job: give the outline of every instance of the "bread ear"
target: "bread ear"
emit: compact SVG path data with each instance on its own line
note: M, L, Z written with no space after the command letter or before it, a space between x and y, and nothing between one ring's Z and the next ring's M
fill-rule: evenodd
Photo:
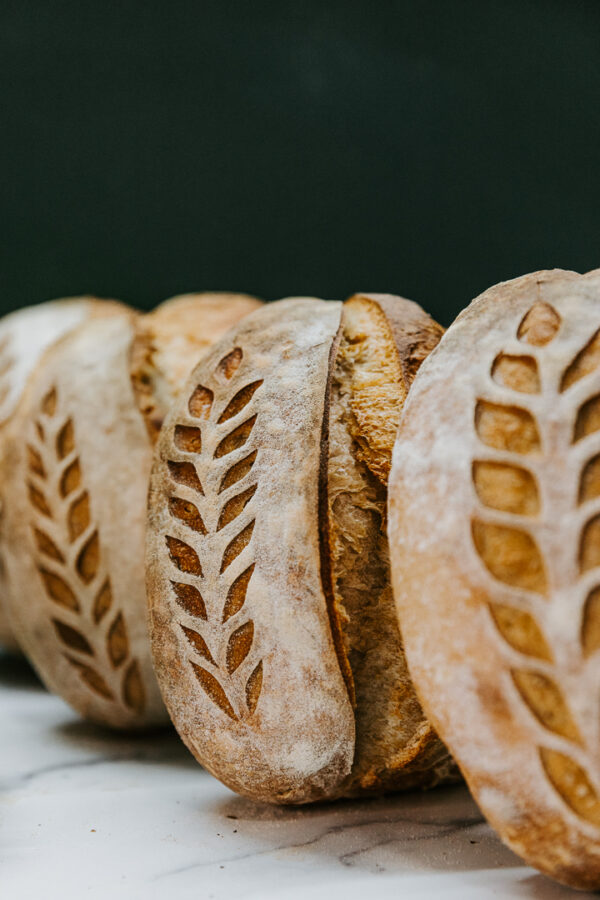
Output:
M320 519L321 525L322 577L338 659L354 706L357 738L352 771L335 791L342 795L370 793L436 783L452 771L448 755L421 712L407 669L391 591L386 522L387 477L398 423L413 373L443 331L416 303L388 295L355 295L344 305L340 329L331 353L322 457Z
M598 399L600 395L600 276L557 272L538 272L497 286L476 299L449 329L414 380L394 449L390 488L390 532L393 580L407 656L424 709L456 758L480 807L508 845L537 868L576 888L600 888L600 771L597 753L599 718L598 646L600 531L597 526Z
M147 559L152 642L156 669L169 712L182 738L202 764L237 792L268 801L304 802L326 796L350 771L354 750L354 718L333 646L319 571L318 494L320 448L330 350L339 325L341 304L300 298L272 303L249 316L223 338L197 366L187 387L166 420L157 448L151 483Z
M260 307L262 301L248 295L208 292L177 296L165 301L154 310L140 318L130 353L131 379L138 405L146 423L150 440L155 443L163 420L171 404L197 362L224 333L246 315Z

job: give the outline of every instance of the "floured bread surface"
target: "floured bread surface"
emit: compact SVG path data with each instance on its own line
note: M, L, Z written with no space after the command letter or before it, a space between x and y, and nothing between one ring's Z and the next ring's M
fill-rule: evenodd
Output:
M506 842L527 861L565 883L580 888L600 888L600 768L598 750L600 716L600 273L582 276L557 271L537 273L496 286L473 302L452 326L418 374L409 396L394 452L390 486L390 540L394 586L409 665L426 712L459 763L482 810Z
M0 321L0 455L2 451L2 431L13 414L25 387L28 378L46 349L62 336L89 318L109 315L121 306L114 301L103 301L92 297L85 296L55 300L25 308L6 315ZM18 646L6 613L4 603L6 588L3 549L0 543L0 645L15 651ZM4 493L0 485L0 497Z
M177 296L159 305L156 309L140 318L131 351L131 377L140 410L144 417L152 442L156 440L162 422L174 398L194 367L210 346L243 317L260 307L261 301L248 295L225 293L197 293Z
M393 444L404 400L414 373L409 367L407 355L401 357L390 320L376 298L358 295L344 305L340 335L331 379L327 455L327 508L323 538L327 547L329 601L340 662L356 711L356 748L351 775L337 788L340 794L382 791L434 783L452 771L447 752L425 719L408 675L391 588L386 519L387 482ZM385 297L387 308L395 311L395 324L406 323L423 358L438 341L442 330L417 305L398 297ZM420 328L411 329L416 319Z
M129 370L129 356L137 316L125 310L105 318L89 321L52 346L36 369L7 432L2 474L6 497L3 539L6 544L10 611L20 643L48 687L90 720L120 728L139 728L161 722L166 716L152 668L145 619L144 562L145 505L152 449L133 394Z
M217 344L199 364L166 421L159 439L151 483L148 538L148 585L152 640L156 669L171 717L184 740L202 764L236 791L260 799L283 802L304 802L326 796L350 773L354 750L354 715L335 652L320 575L319 516L319 472L325 398L331 347L339 326L341 304L298 298L270 304L249 316Z

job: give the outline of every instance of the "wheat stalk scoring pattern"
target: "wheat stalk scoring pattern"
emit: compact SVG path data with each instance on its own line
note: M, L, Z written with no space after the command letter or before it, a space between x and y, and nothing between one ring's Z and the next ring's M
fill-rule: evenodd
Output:
M596 331L557 376L555 345L560 353L561 317L551 305L537 301L522 320L509 346L494 359L489 376L489 396L477 399L474 422L481 449L471 467L478 509L471 522L473 544L491 581L488 605L515 688L539 731L538 752L542 768L554 789L577 816L600 827L600 783L598 776L600 669L600 425L600 331ZM557 528L563 540L556 542Z
M181 417L172 430L167 470L171 487L168 503L171 524L164 544L173 574L171 586L175 619L189 647L188 661L200 686L213 703L232 720L246 719L255 712L262 688L263 663L254 656L254 622L247 614L245 606L247 590L254 571L251 540L255 522L251 502L258 485L252 476L257 450L252 445L252 435L257 416L253 411L255 395L263 380L242 383L243 350L237 346L221 360L206 385L197 385L188 400L188 415Z
M46 595L50 603L52 625L63 648L64 655L90 690L107 701L121 702L134 713L141 714L145 706L144 690L137 660L131 656L126 624L122 612L115 609L109 576L102 558L99 533L92 517L90 496L84 485L81 463L77 450L73 420L60 414L57 389L53 388L44 396L27 447L27 489L32 515L31 525L36 548L36 566Z

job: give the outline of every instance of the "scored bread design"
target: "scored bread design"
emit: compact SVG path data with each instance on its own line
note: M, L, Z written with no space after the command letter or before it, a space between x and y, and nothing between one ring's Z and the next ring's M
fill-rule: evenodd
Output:
M185 742L208 769L235 790L269 799L294 800L323 794L351 765L353 720L350 702L333 650L319 573L318 478L325 385L331 346L339 325L340 305L297 299L271 304L246 319L211 350L197 368L165 422L159 441L150 489L147 569L151 635L156 670L170 715ZM234 499L253 489L249 502Z
M154 431L177 386L172 372L159 370L156 360L168 358L179 301L175 298L145 318L123 307L117 314L84 324L52 347L35 370L9 431L3 471L12 474L7 488L7 513L5 521L9 608L21 644L47 686L88 719L117 728L144 728L167 720L152 667L147 635L144 578L145 509ZM176 364L191 369L199 352L198 341L208 341L203 295L194 300L195 317L190 314L188 297L183 302L182 331L191 330ZM136 351L141 332L147 339L143 366ZM146 388L140 395L135 383Z
M394 660L402 651L389 584L385 537L385 484L395 426L412 374L442 332L414 303L375 295L352 298L344 315L342 304L298 297L273 303L240 323L201 361L166 421L156 451L149 500L147 573L152 643L156 669L168 710L185 743L209 770L236 791L263 800L291 803L437 781L450 771L447 753L423 718L403 663ZM377 676L376 655L390 665L376 700L366 683ZM407 339L402 356L393 338L396 322L384 312L388 304L399 314L398 328ZM383 377L377 364L388 353L390 370ZM355 568L342 585L344 564ZM358 596L361 565L363 602Z
M482 809L507 843L528 861L563 882L579 888L600 888L600 770L597 757L600 684L600 316L600 274L538 273L497 286L473 302L450 329L415 381L395 447L390 492L390 527L395 590L412 674L428 714L456 757Z
M0 455L2 451L2 435L16 408L29 377L45 350L61 337L88 319L103 316L119 308L119 303L84 296L51 301L16 311L0 319ZM4 602L7 591L3 548L0 544L0 645L13 650L18 650L18 644L8 620Z
M115 607L112 589L79 453L73 418L63 414L57 389L53 386L42 399L27 446L29 472L27 482L33 536L37 550L35 564L48 599L53 606L51 621L66 658L89 689L108 701L120 698L126 707L141 716L145 709L145 693L137 659L131 657L127 626L122 610ZM87 614L92 622L81 619Z

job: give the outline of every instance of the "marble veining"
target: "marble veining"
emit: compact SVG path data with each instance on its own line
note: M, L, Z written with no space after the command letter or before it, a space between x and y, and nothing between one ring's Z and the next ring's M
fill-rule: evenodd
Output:
M3 896L18 900L37 896L60 900L91 898L230 900L299 900L308 896L313 900L363 900L369 892L373 898L531 898L537 900L592 896L567 890L527 867L502 844L484 820L464 787L293 809L256 804L231 793L196 764L171 729L142 737L123 737L81 722L61 701L45 692L25 662L0 654L0 882Z

